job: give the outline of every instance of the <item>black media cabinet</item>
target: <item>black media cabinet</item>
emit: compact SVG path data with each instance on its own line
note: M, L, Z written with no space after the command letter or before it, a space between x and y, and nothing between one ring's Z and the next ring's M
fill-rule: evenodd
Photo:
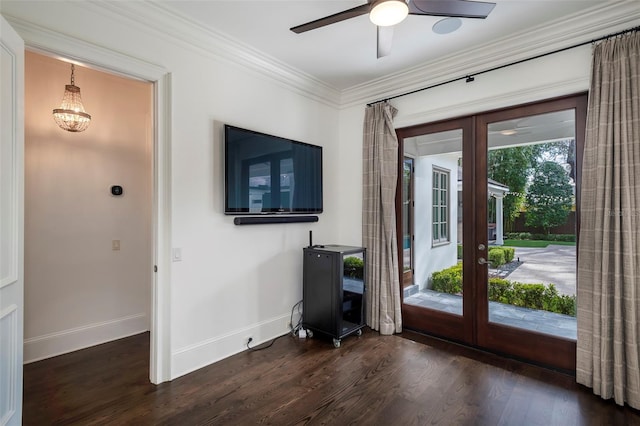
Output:
M362 329L365 325L365 302L366 280L365 268L366 262L366 249L361 247L333 245L307 247L303 249L303 318L302 325L307 331L309 337L316 333L333 338L333 343L336 348L340 347L341 339L351 334L362 335Z

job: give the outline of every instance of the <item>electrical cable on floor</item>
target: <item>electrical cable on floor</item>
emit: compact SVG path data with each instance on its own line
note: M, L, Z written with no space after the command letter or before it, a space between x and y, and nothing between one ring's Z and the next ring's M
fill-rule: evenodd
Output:
M303 300L301 300L293 305L291 312L289 324L291 328L291 335L295 337L302 324L302 312L300 311L302 304ZM275 341L284 336L284 335L277 337L273 339L265 346L251 347L250 344L253 339L249 338L246 345L248 350L253 351L258 351L266 349L271 347L275 342ZM294 328L293 323L293 317L296 307L298 308L298 312L300 315L298 321Z
M301 300L298 302L292 307L290 319L291 333L294 337L298 334L298 330L302 327L302 314L301 309L303 300ZM299 316L298 321L294 327L293 324L293 319L294 311L297 307L298 308L298 312Z
M247 348L251 351L258 351L270 348L274 343L277 340L284 336L279 336L275 338L271 340L272 341L265 346L251 347L250 344L252 340L250 337L247 343Z

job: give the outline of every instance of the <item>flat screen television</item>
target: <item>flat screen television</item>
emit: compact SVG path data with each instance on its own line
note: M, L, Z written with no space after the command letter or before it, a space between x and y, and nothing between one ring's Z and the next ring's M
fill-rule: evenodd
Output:
M246 214L314 214L323 212L322 171L322 147L240 128L225 124L224 128L225 188L225 214L233 215Z

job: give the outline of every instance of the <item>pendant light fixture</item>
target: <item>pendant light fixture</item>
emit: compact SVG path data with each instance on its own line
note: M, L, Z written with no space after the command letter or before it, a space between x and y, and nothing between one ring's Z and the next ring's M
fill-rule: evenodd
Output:
M74 64L71 64L71 85L65 85L65 90L61 104L59 108L53 110L54 119L58 126L64 130L71 132L81 132L87 129L90 123L91 117L85 110L82 101L79 87L75 86L74 81Z

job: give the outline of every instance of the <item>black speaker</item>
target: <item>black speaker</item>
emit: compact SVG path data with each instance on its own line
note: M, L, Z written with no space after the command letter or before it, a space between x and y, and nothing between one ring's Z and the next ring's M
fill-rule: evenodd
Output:
M241 216L243 217L234 217L234 225L244 225L263 224L286 223L309 222L318 222L318 216L245 216L247 217Z

